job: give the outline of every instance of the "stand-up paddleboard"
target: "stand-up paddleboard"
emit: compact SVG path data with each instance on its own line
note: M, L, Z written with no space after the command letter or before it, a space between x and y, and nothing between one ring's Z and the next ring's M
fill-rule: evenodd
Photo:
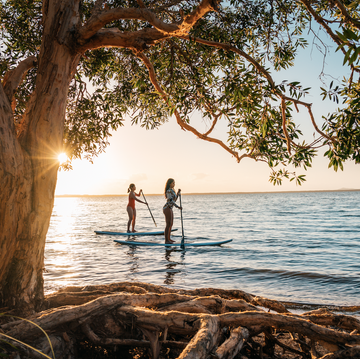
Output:
M174 247L180 247L182 243L177 243L167 244L163 243L147 242L126 241L125 241L116 239L113 241L124 245L145 246L153 246ZM220 241L214 242L202 242L184 243L184 246L187 247L209 246L216 246L231 242L233 240L231 239L229 240Z
M164 231L160 231L144 232L136 232L132 233L122 232L101 231L95 231L96 234L114 235L129 236L139 236L158 235L164 235ZM177 229L173 229L170 231L177 231Z

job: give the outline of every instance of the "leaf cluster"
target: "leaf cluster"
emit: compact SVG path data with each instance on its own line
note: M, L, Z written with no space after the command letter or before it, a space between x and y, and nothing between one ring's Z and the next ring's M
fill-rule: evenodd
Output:
M200 113L210 129L220 120L228 125L228 147L243 156L268 163L272 170L270 181L278 185L284 177L301 184L304 178L286 170L275 170L279 166L310 167L318 147L327 146L326 155L333 169L343 168L343 162L349 159L359 163L359 80L352 75L358 73L359 43L359 9L355 2L343 2L350 17L345 19L338 7L327 1L311 2L312 8L338 39L337 50L344 53L343 63L351 69L351 75L340 84L321 87L323 101L331 100L339 104L339 109L323 118L319 138L311 144L306 143L293 115L293 109L303 102L311 89L302 87L299 81L290 82L285 80L277 84L271 78L271 73L292 67L299 51L307 45L306 32L311 30L313 16L303 1L279 0L232 0L221 2L218 12L210 12L200 19L190 31L190 40L178 36L166 37L143 52L154 67L157 81L165 93L158 93L150 79L148 69L131 49L103 48L87 52L83 55L69 90L64 142L70 158L92 158L105 149L112 131L122 125L126 117L130 116L132 123L151 129L157 128L176 112L185 123L195 126L193 113ZM38 55L42 39L42 0L8 0L0 4L1 35L4 40L1 45L0 72L2 76L21 60L30 55ZM162 1L148 0L143 2L148 9L152 9L158 18L167 23L179 22L198 5L199 1ZM37 72L32 69L16 93L17 105L15 112L16 121L24 112L30 95L34 89ZM105 25L128 33L153 27L146 21L118 19ZM81 24L86 23L94 8L95 0L83 0L80 9ZM137 8L139 2L130 0L110 0L106 2L107 8ZM284 113L282 107L282 99L286 99ZM200 43L198 39L207 40L208 44Z

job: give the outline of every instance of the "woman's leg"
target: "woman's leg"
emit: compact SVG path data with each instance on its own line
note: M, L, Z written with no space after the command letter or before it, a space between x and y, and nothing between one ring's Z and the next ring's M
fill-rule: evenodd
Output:
M171 208L166 208L163 210L165 217L166 224L165 231L165 243L174 243L174 241L170 239L170 236L171 230L173 223L173 212Z
M127 226L127 232L130 233L130 225L133 219L133 211L132 207L128 206L127 205L127 210L129 218Z
M136 232L135 229L136 214L136 210L134 207L133 212L132 227L132 232Z

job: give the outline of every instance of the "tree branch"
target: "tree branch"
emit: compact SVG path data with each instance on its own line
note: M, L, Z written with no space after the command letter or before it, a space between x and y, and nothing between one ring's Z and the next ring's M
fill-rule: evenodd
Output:
M284 98L282 98L281 101L282 120L282 126L287 143L287 150L290 155L291 153L291 149L290 140L286 125L286 103Z
M207 136L212 132L216 125L220 116L218 113L218 115L214 114L212 109L207 110L211 113L214 118L212 121L212 124L208 131L203 135Z
M218 6L219 0L202 0L198 7L189 14L190 15L185 16L181 27L184 29L183 34L186 34L195 24L198 20L205 16L208 12L213 11L218 11Z
M107 24L117 20L123 19L132 20L141 20L149 22L156 29L160 32L165 33L170 33L178 29L178 25L174 24L168 24L157 18L154 12L150 10L142 8L135 8L121 9L117 8L115 9L105 10L98 14L94 14L87 22L79 31L80 38L78 40L80 44L82 44L93 36L101 29Z
M179 36L180 38L188 40L193 41L206 45L222 49L226 51L233 52L234 52L245 58L248 61L255 66L256 69L265 76L272 87L276 87L274 81L269 73L254 59L249 55L243 51L229 44L223 44L218 42L205 40L204 39L191 37L189 35L185 35L183 36Z
M180 24L176 23L171 23L169 24L159 19L153 11L145 8L130 8L126 9L122 8L117 8L94 13L83 27L79 31L79 36L78 41L81 45L83 44L107 24L113 21L122 19L133 20L141 20L146 21L152 25L157 30L161 33L168 35L174 35L187 34L197 21L203 17L207 13L217 9L216 0L203 0L196 9L186 16Z
M267 79L271 86L275 87L274 81L269 73L254 59L250 56L244 52L231 45L227 44L222 44L217 42L205 40L198 38L190 38L190 36L181 36L180 38L191 40L207 45L223 49L227 51L231 51L236 53L243 57L255 66L259 72L263 74ZM325 132L320 131L316 123L313 115L311 109L311 104L291 98L277 92L276 95L282 99L290 101L294 103L294 105L300 104L304 106L308 109L312 123L316 131L322 135L325 138L334 143L336 141L324 133ZM288 146L289 151L289 138L287 132L285 134L287 140Z
M209 137L206 135L199 132L193 127L183 120L177 110L178 109L174 109L174 114L176 118L177 122L183 130L189 131L195 134L199 138L210 142L217 143L236 158L238 162L241 160L237 152L233 151L220 140L215 138ZM164 91L161 87L157 80L155 72L153 66L147 57L142 53L139 52L134 54L143 61L149 72L150 79L155 88L159 93L165 102L170 108L174 106L171 102L168 95Z
M310 1L306 0L300 0L318 23L322 26L329 35L337 45L343 44L340 38L335 34L333 32L321 16L319 16L311 6ZM341 51L345 54L345 50L342 48L341 47Z
M340 11L346 23L350 23L357 28L360 29L360 21L351 17L347 10L347 9L341 1L337 0L330 1L335 4L335 5Z
M17 88L23 80L25 75L32 67L36 66L37 60L36 56L31 56L20 62L16 68L9 71L5 74L3 81L4 91L11 104L12 101Z
M148 46L153 45L157 42L165 39L170 36L162 33L155 29L146 28L138 31L130 32L123 32L116 28L110 28L108 29L102 29L97 32L90 40L83 45L78 48L78 51L83 52L89 50L93 50L98 48L109 47L125 48L134 49L142 51L148 48Z
M88 43L83 47L83 51L100 47L122 47L132 49L136 55L143 61L149 72L151 81L166 103L171 106L168 94L163 91L156 78L155 70L147 57L141 53L149 46L172 36L195 42L236 53L244 58L256 68L267 80L274 90L275 95L280 97L282 102L283 128L287 144L288 152L291 153L291 144L295 145L289 137L286 127L286 116L284 116L286 105L285 100L292 101L296 107L299 104L306 106L309 112L312 123L316 131L335 144L335 140L319 130L312 114L311 105L295 99L289 98L275 89L275 83L269 72L253 58L243 51L229 44L223 44L218 42L205 40L200 38L192 38L187 33L183 34L181 32L190 27L211 8L210 1L203 1L191 14L184 18L182 24L166 24L156 18L155 13L145 8L137 9L129 9L128 14L138 14L140 18L145 19L148 15L155 28L148 28L133 32L123 32L115 28L98 30ZM207 110L214 118L210 129L206 132L202 134L183 120L177 110L173 111L178 123L182 129L187 130L193 133L199 138L211 142L217 143L234 156L235 156L238 162L244 157L255 158L253 153L240 155L221 141L215 138L208 137L214 128L220 115L216 115L209 104L207 104ZM106 10L99 14L100 18L110 20L105 16L113 16L110 14L125 14L125 10L121 9ZM96 23L94 18L82 29L89 28ZM313 13L313 17L317 16L311 7L309 1L305 0L302 3L308 4ZM163 24L157 25L154 23L159 20ZM320 20L324 19L318 16Z
M209 112L214 119L212 120L212 124L209 129L204 135L207 136L212 132L216 125L220 116L221 116L221 113L217 114L215 112L212 105L207 99L206 97L197 91L199 97L201 97L204 101L204 105L205 109ZM173 45L172 49L174 46L184 58L189 67L191 68L194 74L196 74L197 70L194 66L191 60L183 50L177 44L173 44ZM203 88L202 84L197 81L196 85Z
M330 141L334 144L336 143L336 140L332 137L329 136L319 129L315 121L311 108L312 104L301 101L285 96L281 96L282 99L290 101L294 103L295 104L300 104L306 107L308 110L312 124L316 131L322 136Z

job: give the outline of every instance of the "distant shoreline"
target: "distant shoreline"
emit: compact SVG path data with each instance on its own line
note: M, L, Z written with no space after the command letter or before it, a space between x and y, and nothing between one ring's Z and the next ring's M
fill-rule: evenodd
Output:
M263 191L243 192L215 192L193 193L183 193L183 195L215 195L238 194L260 194L283 193L303 193L326 192L355 192L360 191L360 189L339 189L335 190L316 190L282 191L267 191L261 192ZM66 197L127 197L129 194L110 194L94 195L90 195L86 194L82 195L77 194L73 195L67 194L62 195L55 195L55 197L61 197L59 198ZM155 196L164 195L161 193L159 194L146 194L146 196Z

